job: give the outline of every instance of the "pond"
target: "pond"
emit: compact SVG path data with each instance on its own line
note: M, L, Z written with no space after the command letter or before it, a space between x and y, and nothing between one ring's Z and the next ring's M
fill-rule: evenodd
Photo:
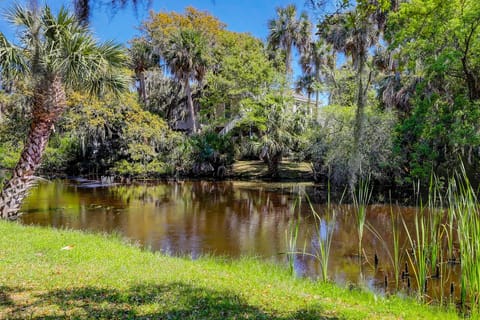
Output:
M393 249L393 223L399 233L399 244L404 250L409 247L404 226L412 230L416 208L375 204L368 206L366 220L368 226L365 230L362 243L362 259L359 259L358 236L354 205L334 205L335 219L329 215L324 191L309 183L213 182L202 181L188 182L168 182L150 185L117 186L103 187L97 184L82 180L44 183L34 190L24 205L21 221L27 224L119 234L148 249L174 255L188 255L194 259L206 255L228 256L234 258L247 255L288 265L288 251L306 252L294 255L293 262L295 273L300 276L320 277L322 264L310 253L318 251L318 241L328 237L328 230L332 230L331 250L328 263L329 278L342 285L367 287L379 293L396 292L392 263ZM448 299L452 288L457 299L460 288L458 284L459 264L450 263L443 266L441 280L432 276L427 283L427 298ZM405 276L405 268L410 268L408 254L403 254L400 261L402 273L399 284L400 292L407 294L415 290L414 277ZM296 248L288 247L297 228ZM319 219L314 219L312 209L319 213ZM392 220L392 211L401 218ZM308 195L311 206L305 198L300 195Z

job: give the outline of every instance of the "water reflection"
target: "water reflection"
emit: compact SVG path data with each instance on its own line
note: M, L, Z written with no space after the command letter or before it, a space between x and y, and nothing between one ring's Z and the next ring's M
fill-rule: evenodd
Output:
M58 181L39 186L31 195L23 208L26 213L21 219L23 223L102 232L116 232L150 249L174 255L190 255L194 258L206 254L224 255L232 257L251 255L279 262L286 263L286 233L291 223L298 222L300 230L297 243L300 250L312 252L316 237L327 237L320 230L325 230L329 222L325 217L326 205L317 197L315 187L308 183L294 184L231 182L169 182L155 185L121 186L106 188L85 188L72 181ZM329 266L329 277L342 284L360 284L381 291L385 289L385 277L387 277L387 289L392 291L395 286L389 251L393 250L391 206L373 205L368 207L367 218L369 225L379 233L383 241L365 230L363 245L366 258L360 264L358 258L358 240L352 205L338 205L334 207L336 215ZM295 268L298 274L317 277L321 274L320 266L316 260L304 255L296 255ZM317 229L308 204L304 201L293 210L298 193L308 193L316 211L323 217L324 228ZM410 207L396 207L408 226L412 226L415 209ZM459 268L454 266L447 271L453 282ZM406 244L406 239L401 227L400 231L401 246ZM445 288L431 284L433 293ZM374 264L375 253L379 261L378 268ZM407 291L407 284L404 280L400 285Z

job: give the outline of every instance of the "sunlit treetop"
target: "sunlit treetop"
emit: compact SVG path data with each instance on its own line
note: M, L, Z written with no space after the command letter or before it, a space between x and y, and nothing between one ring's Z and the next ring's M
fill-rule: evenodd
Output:
M143 25L143 27L151 37L159 41L162 39L167 39L174 33L181 29L189 29L194 30L200 33L208 39L216 39L220 32L226 28L226 25L208 12L198 10L192 7L187 7L184 13L170 12L158 12L160 13L151 12L150 17Z

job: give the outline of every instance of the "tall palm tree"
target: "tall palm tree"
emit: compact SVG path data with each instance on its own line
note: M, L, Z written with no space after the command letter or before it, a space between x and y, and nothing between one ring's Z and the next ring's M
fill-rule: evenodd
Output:
M184 86L187 99L187 103L189 110L189 126L195 134L197 131L197 125L196 112L192 97L191 81L202 82L207 70L208 64L208 47L207 42L203 35L197 31L189 29L181 29L173 35L162 49L162 55L168 67L177 80Z
M10 43L0 32L0 71L3 79L25 77L29 80L33 94L32 101L32 120L29 134L19 161L13 171L12 176L5 184L0 194L0 218L15 218L28 191L35 181L34 174L40 163L54 125L59 117L66 108L66 89L78 89L101 95L106 89L118 92L128 87L128 79L123 72L126 60L125 52L120 46L110 42L98 43L86 27L82 26L75 17L62 8L55 17L48 7L30 10L17 6L8 13L9 21L20 29L20 36L16 44Z
M296 82L295 83L295 91L298 93L306 92L307 94L308 101L307 102L309 110L310 115L312 116L313 114L311 103L311 98L312 94L316 91L316 80L314 75L309 73L307 73L298 78Z
M295 5L291 4L284 8L280 7L276 9L278 18L269 20L268 24L269 32L267 40L270 47L275 50L280 48L285 51L285 64L287 77L290 77L292 73L292 49L295 47L301 51L310 43L311 33L311 29L312 27L307 15L303 12L298 20L297 17L297 10Z
M137 89L140 100L145 104L147 100L147 96L146 83L145 73L148 69L153 67L159 65L159 58L157 54L153 51L153 46L148 43L146 39L142 37L137 37L139 38L134 38L131 42L131 46L129 50L131 61L131 66L135 72L135 76L139 84Z
M334 50L341 52L350 57L352 66L356 72L357 82L356 114L354 128L354 137L353 150L350 163L350 174L349 183L351 190L354 190L358 176L361 172L361 165L360 142L363 135L364 127L365 108L367 104L367 94L370 84L370 76L366 77L367 69L367 60L369 56L369 50L379 39L381 28L376 20L378 13L382 13L375 9L361 10L358 8L352 10L337 14L331 18L328 25L320 26L319 33L326 41L332 45Z
M317 83L321 82L322 67L323 69L329 62L329 58L331 55L331 50L325 42L326 41L318 40L313 42L303 51L301 55L300 64L304 73L308 75L312 75ZM318 110L319 104L319 92L318 87L315 91L315 104L316 110Z

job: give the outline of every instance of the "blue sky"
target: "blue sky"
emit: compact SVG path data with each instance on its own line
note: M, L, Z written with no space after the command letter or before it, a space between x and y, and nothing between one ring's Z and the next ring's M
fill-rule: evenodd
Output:
M91 28L100 40L112 40L128 45L128 41L139 34L138 28L143 20L148 19L150 9L156 12L163 11L170 11L183 12L187 6L192 6L203 11L207 11L226 24L228 30L238 32L247 32L265 41L268 33L267 23L269 19L276 18L276 7L283 7L289 4L295 4L299 12L303 10L308 12L305 0L152 0L152 6L150 7L140 4L136 11L130 6L113 14L109 8L93 6L91 20ZM39 5L48 4L55 12L63 5L69 8L73 8L71 0L37 0ZM29 2L25 0L0 0L0 10L2 14L16 3L25 4ZM6 23L5 18L0 18L0 29L9 39L13 39L14 29ZM293 69L295 77L301 73L298 63L294 60ZM297 55L293 59L298 60Z
M227 29L232 31L241 32L248 32L261 39L265 40L267 35L267 21L276 15L274 8L292 3L296 4L299 10L306 9L305 4L305 0L153 0L150 8L140 5L136 13L131 7L113 14L106 8L102 8L94 7L91 22L91 26L97 36L103 40L116 40L114 41L125 43L139 32L135 29L140 25L141 21L147 18L149 14L149 10L160 11L172 11L183 12L185 7L190 6L207 11L217 17L223 22L227 24ZM71 7L71 1L67 0L38 0L39 5L46 3L54 9L59 8L62 4ZM26 1L0 0L0 10L4 11L15 3L26 3ZM12 34L12 30L3 19L0 22L0 30L5 33L9 38Z

